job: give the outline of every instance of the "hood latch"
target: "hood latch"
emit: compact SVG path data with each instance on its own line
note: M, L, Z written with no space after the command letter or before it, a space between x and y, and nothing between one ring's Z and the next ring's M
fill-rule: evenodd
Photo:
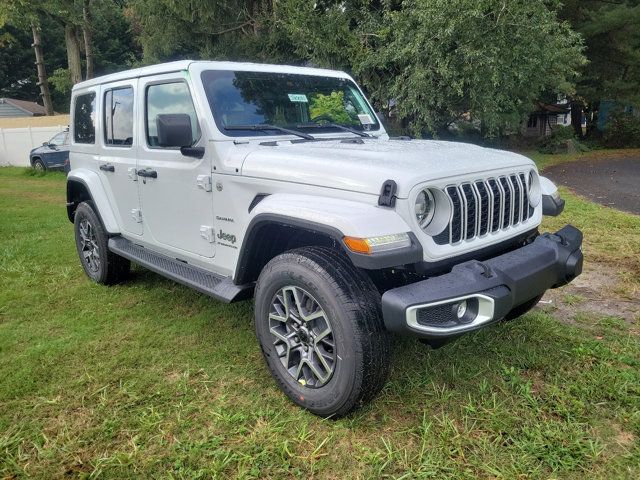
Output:
M394 207L396 199L397 185L394 180L389 179L384 182L382 186L381 192L378 201L378 205L381 206Z

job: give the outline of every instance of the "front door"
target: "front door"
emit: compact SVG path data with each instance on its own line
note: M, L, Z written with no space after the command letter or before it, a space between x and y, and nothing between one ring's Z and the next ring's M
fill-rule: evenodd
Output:
M130 80L113 84L102 88L100 92L101 102L101 135L102 151L98 161L98 170L118 217L123 232L140 236L142 235L142 224L137 176L135 171L138 145L142 143L140 138L134 138L134 120L137 116L135 97L139 93L134 91L134 84Z
M213 226L213 204L211 188L211 177L212 169L210 153L206 151L202 159L183 155L179 148L161 147L158 142L157 125L157 116L161 114L187 114L191 118L193 146L205 146L200 125L188 83L183 75L176 73L150 79L142 78L138 80L139 91L144 92L141 96L144 119L141 134L145 137L140 146L138 157L138 182L140 187L143 227L143 239L148 243L170 249L178 256L182 253L213 258L215 250Z
M68 132L64 131L57 134L49 140L46 150L42 155L42 160L44 161L47 168L54 168L63 167L65 162L68 158Z

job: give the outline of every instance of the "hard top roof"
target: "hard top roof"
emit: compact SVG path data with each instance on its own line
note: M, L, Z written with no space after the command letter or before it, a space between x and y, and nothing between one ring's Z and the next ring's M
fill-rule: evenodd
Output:
M185 70L192 66L197 66L202 69L256 71L300 74L330 76L331 77L350 77L344 72L317 68L270 64L218 61L204 61L182 60L137 68L98 77L78 83L73 88L74 91L79 90L98 85L129 79L147 76L157 75Z

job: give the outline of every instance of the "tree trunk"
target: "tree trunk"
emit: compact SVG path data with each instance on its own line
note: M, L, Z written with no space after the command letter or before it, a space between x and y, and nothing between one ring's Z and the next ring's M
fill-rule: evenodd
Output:
M84 0L83 7L83 26L82 28L83 32L86 66L86 79L90 79L93 78L94 72L92 45L91 17L90 6L90 0Z
M73 86L74 85L82 81L82 72L80 51L79 44L75 27L72 23L67 23L65 26L65 41L67 52L68 66L70 78Z
M579 138L582 138L583 136L581 124L582 116L582 106L579 102L575 101L571 101L571 124L574 130L575 135Z
M50 116L55 114L54 112L45 68L39 28L32 24L33 44L32 46L34 49L36 59L36 63L38 75L38 85L40 88L46 114Z

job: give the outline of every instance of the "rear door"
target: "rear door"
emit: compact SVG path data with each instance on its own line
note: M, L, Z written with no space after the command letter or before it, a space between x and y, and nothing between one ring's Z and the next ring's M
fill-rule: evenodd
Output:
M103 184L109 192L109 196L119 217L121 227L124 232L135 235L142 235L142 221L136 171L136 162L139 139L135 138L135 120L137 115L135 98L136 94L134 80L114 83L103 86L100 91L101 113L101 130L100 134L102 146L98 169Z
M177 255L182 252L203 257L213 257L215 252L213 225L213 204L211 188L212 163L209 151L200 159L183 155L178 148L161 147L158 142L157 129L157 116L161 114L187 114L191 119L193 146L205 146L201 127L190 89L183 72L138 79L138 88L141 93L139 105L143 112L144 125L138 129L143 138L138 153L138 169L144 230L143 241L173 250ZM139 175L141 171L148 172L143 176Z

